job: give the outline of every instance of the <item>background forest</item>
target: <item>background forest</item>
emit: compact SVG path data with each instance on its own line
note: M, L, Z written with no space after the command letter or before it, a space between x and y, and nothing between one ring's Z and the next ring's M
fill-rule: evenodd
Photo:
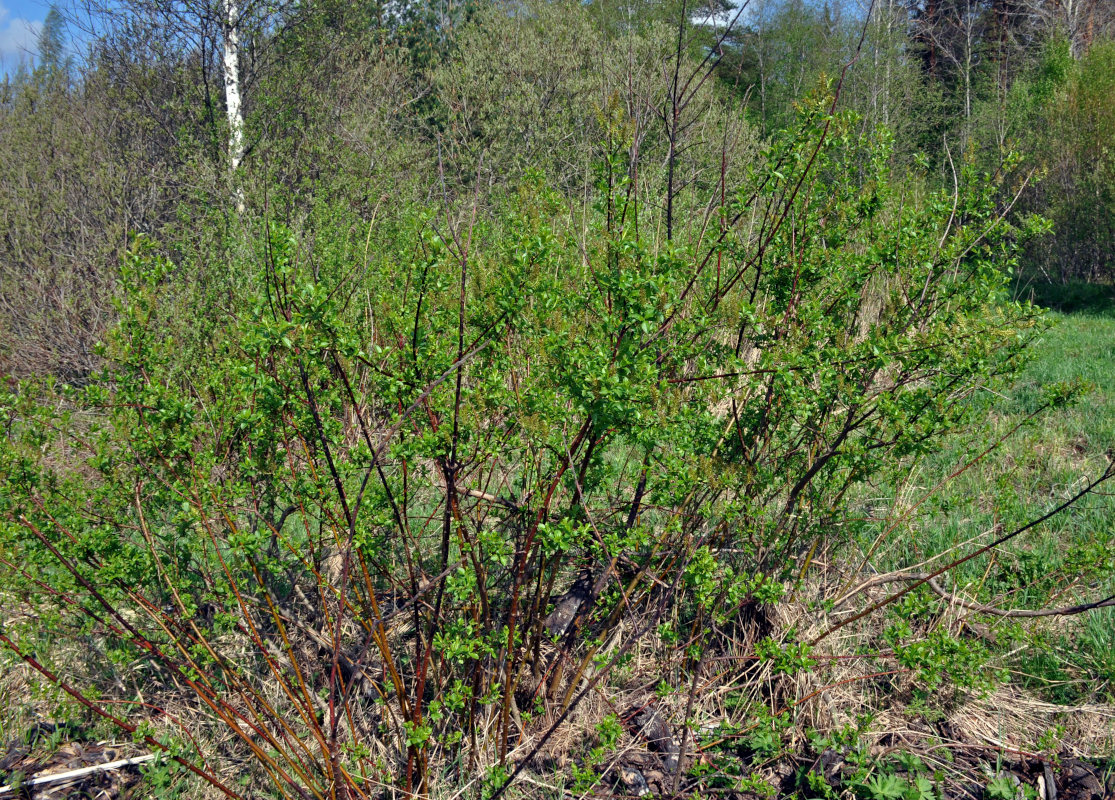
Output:
M0 86L0 796L390 798L524 797L1093 798L1115 794L1115 431L1115 7L1103 0L875 0L870 5L754 0L739 8L678 2L241 0L86 0L50 7L34 50Z

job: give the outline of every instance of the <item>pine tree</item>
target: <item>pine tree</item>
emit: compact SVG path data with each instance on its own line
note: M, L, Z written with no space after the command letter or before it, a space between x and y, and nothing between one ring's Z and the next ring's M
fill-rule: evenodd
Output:
M65 20L56 6L52 4L43 24L38 40L39 65L51 73L68 71L69 65L68 59L65 55L64 39L65 31Z

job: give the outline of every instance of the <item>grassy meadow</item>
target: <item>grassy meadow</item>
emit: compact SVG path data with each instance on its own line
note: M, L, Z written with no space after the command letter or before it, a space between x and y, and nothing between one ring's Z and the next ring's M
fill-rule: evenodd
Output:
M1115 447L1115 297L1109 288L1074 285L1042 288L1031 296L1048 308L1049 327L1032 343L1031 358L1016 384L999 393L986 390L986 437L963 450L947 447L920 460L889 500L900 513L941 479L948 480L939 492L926 500L917 525L900 528L877 548L878 569L910 569L984 543L1039 517L1073 495L1103 470ZM1115 592L1115 583L1101 575L1115 561L1115 493L1101 489L989 555L965 563L953 571L949 587L968 599L1005 608L1036 609L1099 601ZM995 638L996 660L1014 681L1050 701L1065 704L1115 701L1115 606L1073 616L1010 620ZM1034 416L1051 386L1076 385L1078 393L1070 404ZM999 446L981 457L983 444ZM873 539L868 535L862 545L870 548ZM1018 289L1021 295L1030 296L1028 287Z

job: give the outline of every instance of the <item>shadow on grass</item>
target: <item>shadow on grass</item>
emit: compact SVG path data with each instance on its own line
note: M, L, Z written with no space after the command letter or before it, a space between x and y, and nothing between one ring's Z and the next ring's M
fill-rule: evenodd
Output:
M1076 281L1065 284L1051 283L1038 279L1023 277L1016 281L1013 287L1013 295L1018 299L1029 299L1041 306L1065 313L1080 313L1115 317L1115 285L1094 284Z

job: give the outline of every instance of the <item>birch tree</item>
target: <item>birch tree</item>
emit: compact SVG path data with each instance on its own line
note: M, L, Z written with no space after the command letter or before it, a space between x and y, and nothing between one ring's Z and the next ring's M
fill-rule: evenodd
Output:
M1059 30L1068 38L1074 58L1079 59L1093 42L1115 34L1115 7L1107 0L1031 0L1025 4L1026 11L1036 19L1039 25L1047 30Z
M241 98L240 59L240 11L236 0L225 0L225 10L222 33L225 102L229 129L228 152L228 159L234 185L234 201L238 214L243 214L245 207L244 193L236 175L244 156L244 123Z
M101 46L111 48L116 40L120 49L133 49L137 36L151 38L152 59L175 57L194 70L207 103L218 107L209 122L219 128L219 105L223 103L226 125L224 150L221 156L232 184L231 199L236 213L244 213L246 201L239 171L250 148L247 124L250 90L270 64L270 56L278 37L290 29L292 19L300 9L297 0L75 0L69 11L70 18L95 35Z

